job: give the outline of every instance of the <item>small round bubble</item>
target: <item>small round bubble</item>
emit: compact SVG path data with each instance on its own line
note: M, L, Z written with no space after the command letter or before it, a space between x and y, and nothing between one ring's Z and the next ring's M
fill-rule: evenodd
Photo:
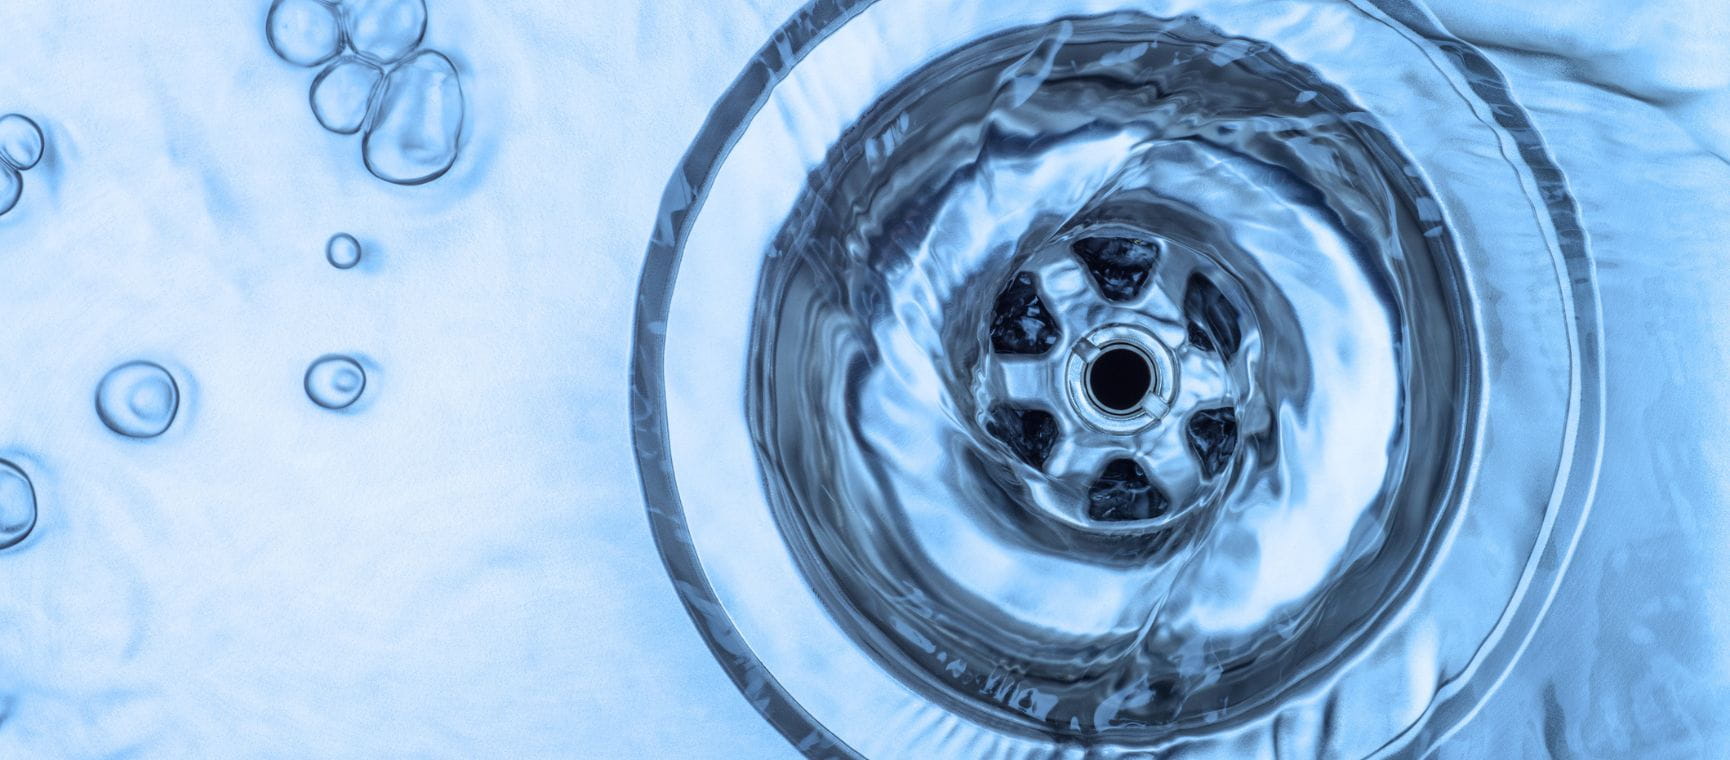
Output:
M45 141L39 126L32 120L20 114L8 114L0 117L0 159L19 170L28 170L35 166L43 156Z
M4 162L0 162L0 215L4 215L15 206L21 194L23 183L20 173L9 164Z
M267 37L272 48L284 61L300 66L315 66L335 56L341 48L341 32L334 8L318 0L275 0L270 9L266 24Z
M427 12L424 0L348 0L344 7L344 26L350 44L359 55L384 63L396 61L411 52L423 39L426 30Z
M365 371L359 363L350 357L337 355L329 355L315 360L308 369L305 378L305 389L309 398L316 404L324 408L333 410L346 408L356 402L363 393L366 383Z
M23 541L33 529L37 518L37 506L35 493L31 481L21 469L8 460L0 459L0 550L12 547Z
M352 134L359 131L367 114L370 100L384 72L375 65L362 59L349 56L338 60L323 70L313 82L308 97L316 118L326 129L339 134Z
M357 265L361 259L363 251L361 245L355 237L347 233L339 233L330 237L326 247L326 256L329 263L334 267L340 269L349 269Z
M368 169L379 178L396 184L411 185L432 181L447 172L457 157L464 120L464 99L457 71L449 59L437 52L428 50L416 54L393 69L387 76L379 95L373 119L363 139L363 158Z
M101 421L114 432L132 438L150 438L160 435L170 427L178 411L178 386L167 370L152 362L134 361L118 366L105 375L97 389L96 408Z

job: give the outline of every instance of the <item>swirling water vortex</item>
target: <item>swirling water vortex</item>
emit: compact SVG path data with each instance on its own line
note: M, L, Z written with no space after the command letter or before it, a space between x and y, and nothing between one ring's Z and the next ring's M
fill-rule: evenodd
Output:
M1595 355L1579 336L1595 313L1568 200L1509 103L1492 105L1493 126L1407 70L1415 35L1375 9L1308 3L1315 17L1269 20L1267 3L1217 4L1207 14L1081 13L1114 4L1075 2L1073 15L1026 9L978 12L973 31L911 37L906 49L943 52L904 70L867 59L862 77L837 72L850 43L896 41L884 25L849 19L866 8L817 3L783 31L720 107L669 193L643 285L635 392L645 484L664 557L712 645L769 717L806 751L908 756L959 745L1007 756L1118 756L1157 749L1208 757L1260 747L1274 755L1371 754L1444 732L1481 688L1451 675L1506 666L1506 625L1530 626L1526 589L1560 573L1533 560L1569 538L1583 515L1579 463L1595 460ZM1049 376L1003 356L1002 324L1020 325L1034 353L1066 351L1104 329L1129 329L1173 357L1159 421L1102 433ZM1105 240L1146 245L1154 265L1130 277L1089 257ZM1158 511L1087 510L1103 480L1122 490L1162 494ZM721 293L742 279L709 260L761 249L754 300ZM1355 47L1400 62L1384 80L1331 59ZM1468 54L1440 45L1460 61L1474 98L1503 95ZM743 421L718 425L713 413L731 392L748 399ZM812 89L865 79L869 100ZM907 731L866 730L872 712L892 715ZM750 316L745 325L711 325L729 303ZM738 487L743 468L761 470L761 493ZM731 192L749 181L775 190L748 201ZM1365 39L1324 39L1332 22ZM1113 291L1147 276L1145 290Z
M983 703L1046 731L1083 736L1150 734L1224 721L1327 665L1397 597L1452 505L1468 407L1471 339L1450 239L1421 218L1435 204L1372 118L1265 46L1218 36L1199 24L1110 15L1001 34L935 62L883 98L813 176L813 188L788 221L760 289L749 413L780 518L829 603L886 662L946 700ZM1102 435L1083 420L1062 423L1055 448L1067 465L1028 467L992 436L988 365L987 317L1004 280L1036 264L1044 302L1063 319L1059 348L1097 327L1145 321L1181 354L1174 410L1144 435ZM1148 294L1105 305L1075 258L1073 241L1104 230L1158 242ZM1086 519L1078 509L1111 453L1140 459L1181 519L1130 522ZM1191 476L1185 423L1216 407L1236 411L1235 467ZM1039 392L1037 378L1015 400L1066 418L1067 398ZM1223 294L1209 338L1189 338L1187 327L1211 322L1196 292Z

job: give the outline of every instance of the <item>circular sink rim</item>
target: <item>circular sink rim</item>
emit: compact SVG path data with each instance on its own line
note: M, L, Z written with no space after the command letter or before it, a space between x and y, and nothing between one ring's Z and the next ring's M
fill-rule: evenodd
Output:
M638 462L654 536L683 601L725 669L772 723L806 752L853 754L858 734L843 739L807 711L759 658L711 580L686 521L672 465L664 383L664 360L674 279L700 207L729 154L776 87L812 49L863 13L891 5L907 12L910 3L865 0L858 2L815 1L794 17L766 46L716 107L666 191L656 232L648 250L639 295L631 389ZM1497 113L1496 138L1520 154L1522 164L1509 163L1531 198L1546 188L1564 191L1536 216L1539 235L1546 236L1558 275L1570 360L1567 426L1537 548L1525 562L1517 597L1497 622L1496 632L1470 666L1471 671L1491 671L1491 676L1452 686L1427 707L1424 717L1390 739L1384 749L1393 751L1448 732L1475 709L1478 696L1492 688L1517 655L1553 592L1589 506L1601 442L1602 377L1599 368L1602 350L1595 340L1598 318L1591 261L1558 172L1489 64L1468 48L1447 45L1447 38L1410 31L1426 26L1423 18L1401 13L1391 29L1428 55L1438 50L1458 68L1437 71L1443 79L1467 85L1460 91L1468 105ZM1008 749L1004 742L1056 749L1031 738L1015 739L970 722L988 744ZM1118 3L1069 3L1079 9L1117 7ZM965 33L948 31L967 39L997 30L988 27ZM1378 18L1384 9L1359 5L1355 10ZM1175 10L1196 7L1190 3L1150 3ZM1224 12L1207 14L1205 21L1218 24ZM1480 459L1493 444L1480 442ZM901 75L883 75L892 84Z

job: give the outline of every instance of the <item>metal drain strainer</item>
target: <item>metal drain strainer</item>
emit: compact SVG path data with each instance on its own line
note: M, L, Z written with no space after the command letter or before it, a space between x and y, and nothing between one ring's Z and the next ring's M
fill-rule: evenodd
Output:
M816 3L788 24L723 100L669 189L642 281L633 390L644 489L663 557L697 624L748 697L804 751L817 755L1067 757L1369 754L1413 748L1456 724L1509 663L1542 606L1580 521L1597 444L1597 370L1591 278L1560 179L1472 52L1426 39L1376 9L1336 3L1047 3Z

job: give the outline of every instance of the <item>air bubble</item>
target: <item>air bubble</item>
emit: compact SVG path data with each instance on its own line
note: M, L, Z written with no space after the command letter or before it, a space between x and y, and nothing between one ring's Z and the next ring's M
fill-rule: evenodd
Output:
M344 24L350 45L360 54L382 63L389 63L404 57L420 44L426 29L427 11L423 0L348 0L345 5Z
M446 57L435 51L423 51L404 61L388 74L379 95L372 122L363 140L363 158L370 172L381 179L398 184L411 185L424 183L441 177L456 160L464 118L464 101L456 68Z
M346 270L356 266L362 257L363 250L358 240L353 236L347 233L339 233L330 237L326 247L326 256L328 261L333 267Z
M1019 272L996 298L990 331L993 349L996 353L1013 354L1042 354L1056 344L1059 336L1059 329L1050 311L1039 296L1035 277L1029 272Z
M276 0L269 10L266 27L269 44L279 57L292 64L310 67L323 63L336 55L341 48L341 32L333 7L317 0Z
M0 159L21 171L33 168L40 160L44 154L45 141L39 126L32 120L22 115L14 113L0 116Z
M315 360L307 371L304 383L308 397L319 406L334 410L347 408L358 400L364 391L366 383L365 371L359 363L350 357L338 355L329 355Z
M120 365L106 374L97 388L96 409L103 423L114 432L133 438L150 438L160 435L170 427L177 413L179 400L177 385L168 371L156 364L144 361L134 361Z
M384 73L376 65L356 57L345 57L332 63L315 78L309 93L309 100L315 116L321 125L328 130L340 134L352 134L359 131L367 114L369 102Z
M37 503L32 483L24 472L9 460L0 459L0 550L16 545L25 539L33 529L37 518Z
M4 162L0 162L0 215L7 213L15 206L22 192L23 182L20 173L9 164Z

